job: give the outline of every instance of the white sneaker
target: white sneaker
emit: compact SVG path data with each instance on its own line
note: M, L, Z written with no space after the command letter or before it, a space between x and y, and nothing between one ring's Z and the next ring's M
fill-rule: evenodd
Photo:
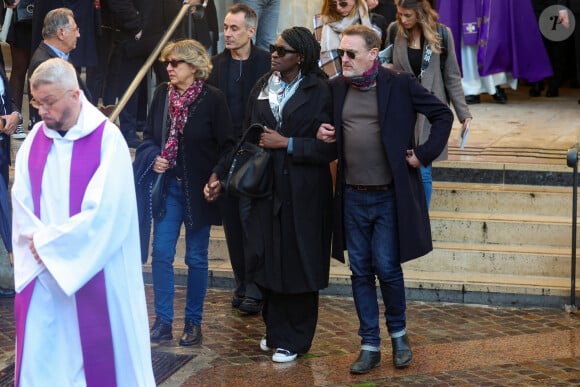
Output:
M265 352L267 352L271 350L267 345L266 335L264 335L260 342L260 349Z
M23 128L22 124L19 124L16 129L12 136L13 139L22 139L26 138L26 134L27 135Z
M275 352L272 357L272 361L279 363L284 363L293 361L297 358L297 354L281 348L277 348Z

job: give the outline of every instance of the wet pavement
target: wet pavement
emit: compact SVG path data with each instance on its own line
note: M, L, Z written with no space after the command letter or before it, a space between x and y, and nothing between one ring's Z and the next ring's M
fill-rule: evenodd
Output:
M557 309L531 308L504 308L456 304L408 302L408 329L414 352L414 363L406 370L396 370L392 365L390 342L383 329L382 365L366 375L351 375L348 370L359 351L358 323L352 297L321 296L317 331L310 352L292 363L278 364L271 362L271 354L262 352L258 345L265 329L260 316L244 316L230 306L231 294L228 290L209 289L205 303L202 345L187 348L178 346L178 341L183 325L182 319L184 307L185 288L178 286L175 301L174 341L154 346L155 350L181 354L194 354L194 358L161 385L167 386L413 386L580 386L580 317ZM14 332L12 299L0 299L0 369L14 361ZM146 286L151 324L154 319L152 313L152 287Z

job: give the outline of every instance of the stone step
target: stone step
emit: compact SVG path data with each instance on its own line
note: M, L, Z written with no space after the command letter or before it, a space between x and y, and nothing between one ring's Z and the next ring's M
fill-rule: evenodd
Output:
M571 248L557 248L553 247L473 244L446 242L434 242L434 251L419 259L411 261L406 264L409 269L420 272L468 273L468 272L497 275L503 275L542 276L568 278L570 276L571 256Z
M433 240L440 242L455 242L496 245L519 245L565 247L571 244L571 219L560 216L541 216L517 214L462 213L454 213L442 211L430 211Z
M499 214L527 214L568 217L572 217L572 188L565 187L518 185L481 184L469 183L434 182L431 206L432 211L446 211L454 213L463 212L470 212Z

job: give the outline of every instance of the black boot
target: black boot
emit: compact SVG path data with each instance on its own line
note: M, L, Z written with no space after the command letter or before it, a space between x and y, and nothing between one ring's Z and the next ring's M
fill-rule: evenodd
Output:
M202 337L201 326L193 324L193 321L186 319L183 333L179 343L180 346L190 346L202 343Z
M391 338L393 358L393 362L396 368L404 368L411 364L413 357L408 338L406 334L402 336L395 338Z
M380 365L381 355L380 351L361 350L359 355L356 361L352 364L350 368L350 372L354 374L366 374L372 369Z
M155 322L151 330L150 338L151 342L158 342L166 340L173 340L172 331L172 325L163 321L159 318L156 318Z
M503 90L500 86L496 86L496 93L492 96L494 100L498 103L502 104L506 104L508 100L507 94L506 94L504 88Z

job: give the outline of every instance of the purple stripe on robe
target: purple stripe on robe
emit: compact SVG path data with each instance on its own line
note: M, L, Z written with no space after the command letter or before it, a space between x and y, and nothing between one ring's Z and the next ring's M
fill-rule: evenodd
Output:
M116 386L116 376L114 360L114 350L106 294L104 271L101 270L75 294L80 335L83 354L83 362L87 386ZM75 142L73 146L73 152L71 164L70 201L70 217L80 212L83 197L89 182L99 165L103 130L106 123L105 119L98 128L89 135ZM36 164L29 160L29 165L35 214L40 218L40 188L44 168L52 140L46 137L41 126L33 142L30 159L34 158ZM17 296L16 319L18 352L15 385L18 386L19 380L26 319L35 281L33 281Z

